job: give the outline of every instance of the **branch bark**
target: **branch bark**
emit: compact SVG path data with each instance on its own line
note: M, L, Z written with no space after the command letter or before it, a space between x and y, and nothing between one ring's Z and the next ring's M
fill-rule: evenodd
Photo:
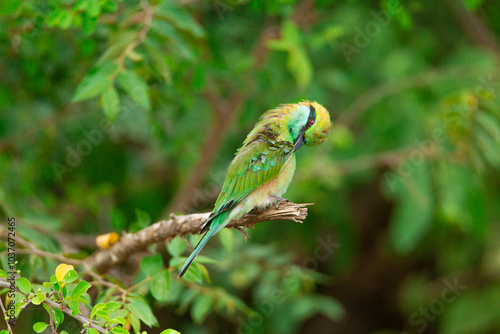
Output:
M132 254L144 250L150 245L161 241L168 240L174 237L200 233L202 229L202 224L208 217L210 213L203 213L178 216L171 214L171 219L160 221L134 234L126 233L122 236L121 240L109 249L98 251L84 261L100 272L105 272L110 268L123 262ZM261 222L278 220L280 221L291 220L297 222L301 222L307 217L307 206L313 203L302 204L298 204L290 202L281 202L278 209L273 206L269 207L262 211L252 211L239 220L231 221L227 227L244 227L253 228L254 225Z

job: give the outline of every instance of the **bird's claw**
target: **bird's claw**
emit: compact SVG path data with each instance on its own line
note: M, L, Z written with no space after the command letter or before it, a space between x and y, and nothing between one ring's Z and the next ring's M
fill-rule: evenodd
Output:
M275 209L278 210L279 210L279 205L283 202L289 202L289 200L287 199L276 196L271 196L271 198L278 200L278 201L275 206Z
M244 230L243 228L236 226L238 227L235 227L243 236L245 240L245 242L248 240L249 236Z

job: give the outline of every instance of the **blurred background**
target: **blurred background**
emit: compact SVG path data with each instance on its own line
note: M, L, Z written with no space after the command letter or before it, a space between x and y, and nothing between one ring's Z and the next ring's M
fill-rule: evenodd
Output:
M296 175L285 197L297 203L312 203L305 223L273 222L257 224L246 244L238 231L223 232L223 240L213 239L202 252L217 262L206 264L212 281L186 284L173 277L169 292L161 296L142 289L161 327L142 329L154 334L169 326L183 333L421 333L466 334L500 332L500 80L500 2L492 0L399 1L323 0L160 1L104 0L2 0L0 10L0 216L16 217L18 234L47 252L85 257L96 251L94 236L110 232L134 232L170 215L211 211L234 153L263 112L282 104L314 99L330 111L334 127L328 141L317 147L298 150ZM20 270L33 282L47 281L59 261L20 252ZM163 244L132 257L108 273L127 285L137 280L139 261L151 252L158 252L167 264L172 255ZM27 308L18 319L17 333L30 333L32 323L48 317L37 308ZM193 248L180 247L186 256ZM1 265L6 268L4 245Z

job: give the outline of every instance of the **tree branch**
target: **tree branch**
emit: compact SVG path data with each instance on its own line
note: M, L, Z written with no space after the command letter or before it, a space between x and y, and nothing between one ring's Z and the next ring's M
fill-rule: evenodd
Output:
M10 334L14 334L14 333L10 325L9 318L8 314L4 305L3 301L0 298L0 304L4 317L5 323L6 321L7 328ZM10 284L8 283L7 282L8 286L9 287L5 287L9 289L10 289Z
M202 224L208 217L210 213L203 213L178 216L171 214L171 219L160 221L134 234L126 233L122 236L121 240L109 249L98 251L84 261L100 272L105 272L110 268L123 262L132 254L143 250L152 244L178 236L183 236L187 234L196 234L201 232L202 228ZM281 221L290 220L297 222L302 222L307 216L307 206L313 204L298 204L290 202L281 202L277 210L273 205L262 211L252 211L239 220L231 221L227 227L244 227L253 228L254 225L261 222L279 220Z

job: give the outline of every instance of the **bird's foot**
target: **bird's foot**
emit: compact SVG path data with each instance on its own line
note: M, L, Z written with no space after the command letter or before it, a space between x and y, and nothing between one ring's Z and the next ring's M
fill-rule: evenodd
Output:
M248 240L249 236L242 227L235 227L243 236L245 240L245 242Z
M270 197L278 201L275 207L276 210L280 209L279 208L280 203L285 202L289 202L289 200L278 196L273 196L271 195Z

